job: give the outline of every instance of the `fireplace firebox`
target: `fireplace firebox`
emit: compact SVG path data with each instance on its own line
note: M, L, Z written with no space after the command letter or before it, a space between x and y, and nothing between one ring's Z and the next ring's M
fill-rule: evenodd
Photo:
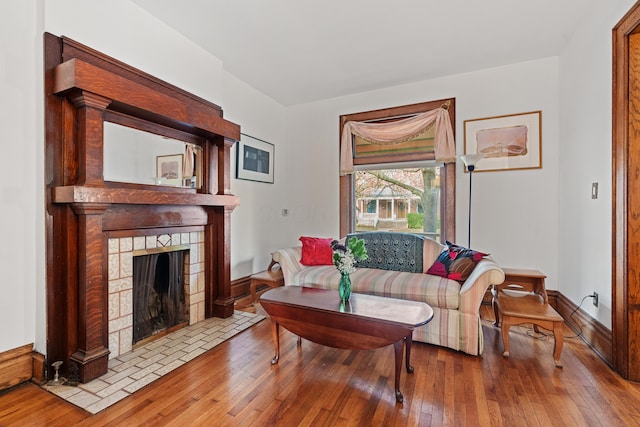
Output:
M151 338L179 325L188 323L188 314L185 302L184 277L184 251L170 251L137 256L133 258L133 331L132 344Z

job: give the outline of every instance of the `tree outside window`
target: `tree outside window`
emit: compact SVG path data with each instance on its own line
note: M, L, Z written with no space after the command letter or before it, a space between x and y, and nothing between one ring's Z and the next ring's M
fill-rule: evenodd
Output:
M355 175L355 217L356 231L378 230L423 233L437 240L440 236L440 167L426 167L420 168L415 167L402 169L372 170L357 171Z

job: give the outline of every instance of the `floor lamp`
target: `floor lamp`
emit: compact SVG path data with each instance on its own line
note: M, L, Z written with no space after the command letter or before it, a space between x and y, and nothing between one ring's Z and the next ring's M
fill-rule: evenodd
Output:
M472 189L472 176L476 166L479 161L486 156L483 154L478 153L474 154L466 154L460 157L469 172L470 179L469 180L469 196L468 229L468 247L470 247L471 225L471 211Z

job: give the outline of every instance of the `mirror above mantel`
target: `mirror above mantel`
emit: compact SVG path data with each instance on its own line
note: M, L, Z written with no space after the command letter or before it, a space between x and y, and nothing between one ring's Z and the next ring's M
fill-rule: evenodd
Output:
M105 121L103 141L104 157L103 175L105 181L124 183L156 185L200 189L202 184L202 149L200 145L137 129L111 122Z

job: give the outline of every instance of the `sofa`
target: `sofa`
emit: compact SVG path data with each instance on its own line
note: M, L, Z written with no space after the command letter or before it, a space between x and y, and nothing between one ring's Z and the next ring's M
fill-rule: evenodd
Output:
M500 284L504 281L504 271L486 254L469 250L476 259L458 258L457 267L464 270L462 274L448 269L451 265L450 260L465 249L449 243L445 245L424 236L410 233L382 232L375 231L349 234L345 239L357 237L364 240L369 259L357 263L355 272L351 274L352 292L425 302L431 306L435 315L429 323L416 329L412 340L446 347L472 355L481 355L483 348L483 336L479 309L488 286ZM312 246L304 239L318 239L300 237L304 245L277 250L271 254L273 261L279 264L283 273L285 286L303 286L338 289L340 275L336 267L329 261L319 261L309 256ZM304 264L300 262L304 254L307 260Z

